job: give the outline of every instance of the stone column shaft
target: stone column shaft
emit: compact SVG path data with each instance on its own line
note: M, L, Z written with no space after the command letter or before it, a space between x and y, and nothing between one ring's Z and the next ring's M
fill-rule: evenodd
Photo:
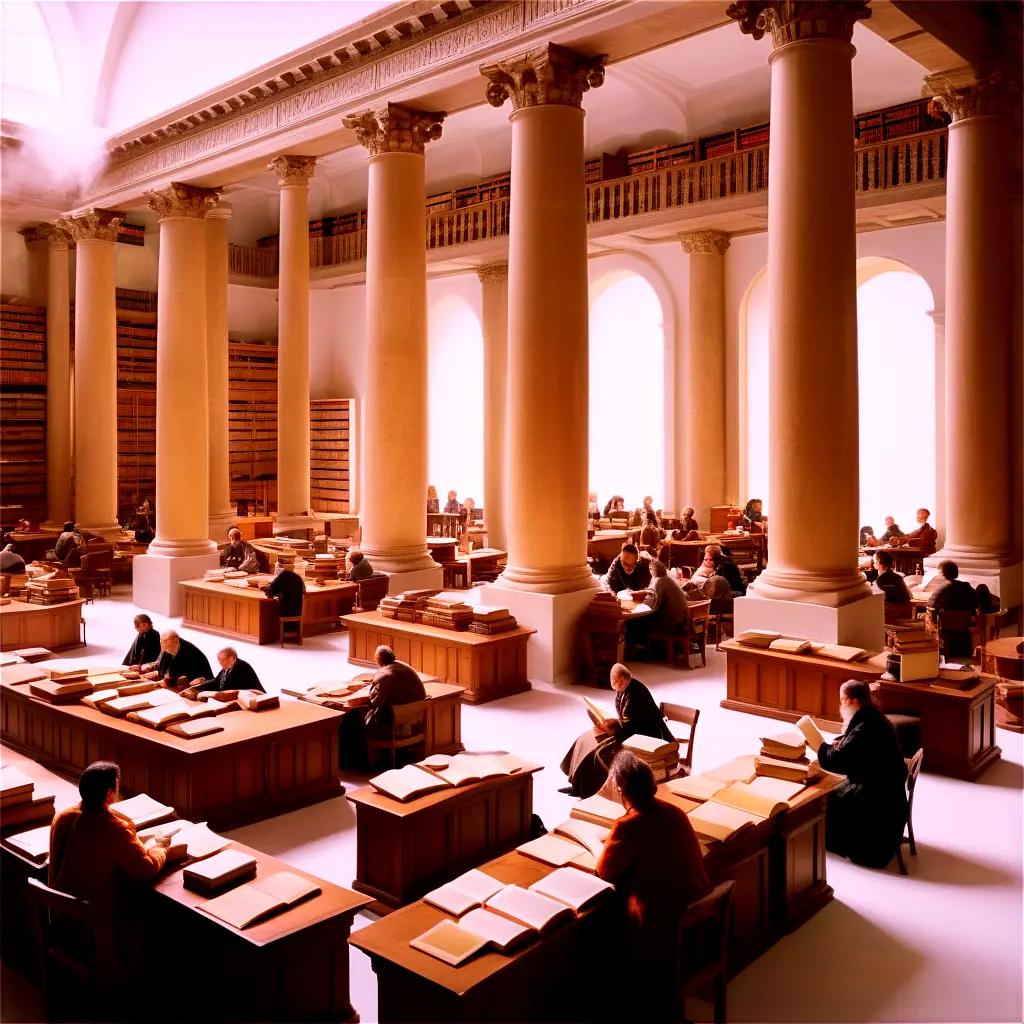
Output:
M484 511L489 545L503 550L507 544L507 441L506 436L508 377L508 264L495 264L480 269L484 367Z

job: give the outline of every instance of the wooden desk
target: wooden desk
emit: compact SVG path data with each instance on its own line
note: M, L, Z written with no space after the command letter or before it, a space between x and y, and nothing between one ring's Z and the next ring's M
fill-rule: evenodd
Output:
M542 766L528 763L521 772L464 786L437 791L404 803L377 792L370 786L346 794L356 808L357 864L353 888L373 897L382 906L375 908L383 913L408 903L489 858L514 848L529 837L533 806L533 776Z
M995 677L983 675L971 689L963 690L943 686L937 683L879 681L874 691L883 710L888 713L903 713L919 716L921 720L921 743L925 753L922 767L927 771L972 781L1001 758L1001 751L995 742Z
M241 588L204 580L193 580L180 582L184 598L183 625L201 631L260 644L277 643L280 635L278 604L258 587ZM320 586L307 582L303 606L303 629L306 636L339 630L339 617L352 611L358 591L358 584L338 581ZM268 583L272 577L259 577Z
M374 665L373 652L381 644L392 647L397 657L418 670L466 688L461 699L471 703L483 703L531 689L526 666L526 643L535 630L525 627L490 636L445 629L384 617L377 611L343 615L341 621L349 630L349 661L356 664Z
M428 551L432 559L438 564L454 561L457 553L458 538L449 536L440 536L436 537L428 536L426 540Z
M489 574L496 572L500 559L507 557L507 551L493 548L481 547L466 553L457 553L454 560L467 564L467 586L472 586L474 573L485 572Z
M236 525L245 541L251 541L258 538L269 538L273 537L274 516L246 516L238 519Z
M901 575L919 575L923 573L923 560L926 556L921 549L910 546L903 546L893 547L889 545L880 545L873 547L861 547L861 555L872 556L881 551L889 552L894 558L894 570Z
M0 739L55 771L75 778L94 760L113 760L121 766L123 792L128 796L142 792L176 808L181 816L196 821L208 820L212 827L226 828L256 821L343 794L338 778L338 729L342 713L282 697L280 708L262 712L233 711L217 717L224 731L190 740L103 713L80 704L55 705L30 697L27 687L0 683Z
M622 929L619 907L613 900L507 955L485 951L456 969L409 946L409 941L448 916L420 900L355 933L349 942L370 956L378 981L378 1018L383 1024L414 1020L481 1021L585 1020L608 1019L607 987L595 981ZM727 843L708 846L706 862L713 884L731 878L738 881L731 967L740 969L830 901L833 893L825 877L824 825L827 793L840 779L828 776L802 794L788 811L742 833ZM500 881L528 887L554 869L514 851L479 867Z
M581 619L579 630L581 659L578 682L610 689L610 670L613 664L625 662L625 634L628 623L652 613L650 606L630 602L619 602L620 613L617 620L604 615L590 615L588 610Z
M52 605L42 605L12 599L9 604L0 605L0 650L7 651L36 646L45 647L53 651L82 647L82 608L87 601L81 598Z
M27 564L37 560L44 560L48 550L52 549L61 532L60 530L41 530L21 532L13 531L7 535L4 544L13 542L15 552L21 556Z
M587 543L587 557L610 562L620 553L623 544L635 541L634 535L639 535L639 530L628 530L608 529L596 531L591 539Z

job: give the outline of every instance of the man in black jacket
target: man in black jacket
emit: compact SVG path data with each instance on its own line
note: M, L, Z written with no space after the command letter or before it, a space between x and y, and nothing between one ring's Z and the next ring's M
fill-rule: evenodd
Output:
M189 641L183 639L174 631L166 631L160 635L160 644L161 652L155 663L142 666L143 673L146 678L162 680L166 686L176 689L190 684L194 686L213 676L209 662L205 654Z
M817 752L820 766L827 771L847 776L845 780L829 794L826 819L826 848L864 866L884 868L895 855L904 831L908 811L905 785L907 770L894 727L872 700L870 689L866 681L848 680L840 686L840 712L845 726L843 734L833 743L823 742Z
M141 612L133 620L137 635L121 664L138 670L142 665L155 664L160 656L160 636L154 628L150 616Z
M647 558L641 558L637 546L632 543L627 543L622 546L619 554L614 558L604 578L604 583L612 593L617 594L623 591L640 591L648 589L651 582L651 561Z
M279 607L279 616L284 617L296 617L302 615L305 587L302 579L291 567L284 565L279 560L278 565L279 571L272 581L265 587L265 593L269 596L277 599Z
M241 689L266 692L251 665L238 659L236 650L230 646L218 651L217 658L222 670L212 678L203 680L199 685L193 685L182 692L182 696L191 699L197 699L197 694L206 691L214 691L216 700L227 701L235 699Z
M398 660L392 648L381 645L375 649L375 659L378 669L370 684L370 706L365 716L365 724L369 735L389 734L393 717L392 708L397 705L411 704L425 699L426 692L418 673L410 666Z

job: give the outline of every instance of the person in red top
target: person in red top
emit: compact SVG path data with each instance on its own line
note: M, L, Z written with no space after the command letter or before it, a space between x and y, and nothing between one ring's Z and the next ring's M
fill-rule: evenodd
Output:
M931 512L925 508L919 508L916 514L918 528L910 533L903 535L899 544L916 549L926 556L934 554L937 546L937 532L928 521Z
M608 777L628 812L614 824L597 864L597 876L613 883L625 902L626 929L622 946L629 959L628 1011L634 1021L681 1020L676 978L679 960L678 933L680 918L689 905L712 890L697 837L684 811L656 797L657 789L652 770L632 753L624 750L614 760Z

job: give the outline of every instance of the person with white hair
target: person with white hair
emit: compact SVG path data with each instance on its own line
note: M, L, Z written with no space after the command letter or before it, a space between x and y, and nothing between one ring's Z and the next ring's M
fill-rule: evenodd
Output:
M199 685L193 685L182 691L182 696L191 699L198 699L198 694L204 692L212 692L214 699L226 702L237 698L240 690L254 690L265 692L264 688L252 666L248 663L239 659L234 647L225 647L216 654L221 670L214 677L201 681Z
M259 572L259 563L256 549L250 544L243 540L241 531L235 526L228 531L228 546L220 553L220 566L252 574Z
M0 573L13 574L24 574L26 569L24 560L22 556L14 551L14 544L8 543L0 552Z
M161 652L155 663L141 666L144 678L160 680L168 687L178 689L188 686L197 686L213 676L209 661L203 652L188 640L183 639L172 629L160 634L160 646Z

